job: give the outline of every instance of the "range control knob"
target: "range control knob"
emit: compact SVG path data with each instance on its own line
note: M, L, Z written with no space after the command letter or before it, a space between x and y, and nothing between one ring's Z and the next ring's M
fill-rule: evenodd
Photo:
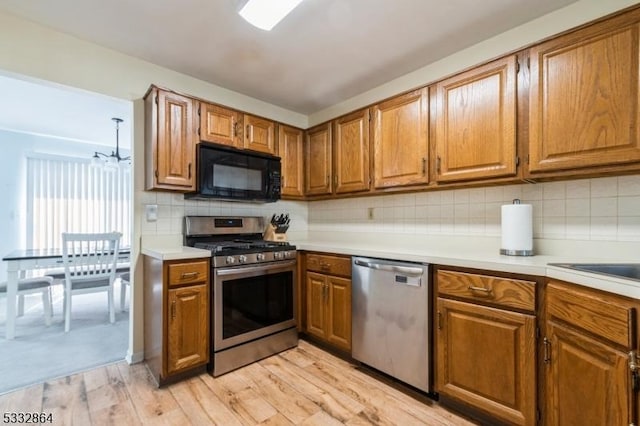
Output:
M258 253L256 256L257 260L260 261L264 261L265 259L265 254L263 253Z
M232 256L227 256L226 259L226 264L234 264L235 262L235 258Z
M282 259L283 259L283 253L281 252L275 252L274 254L274 258L279 260Z
M288 251L284 252L285 259L286 258L290 258L294 255L293 254L291 251Z
M238 259L239 261L239 263L245 263L247 261L247 257L244 255L240 255Z

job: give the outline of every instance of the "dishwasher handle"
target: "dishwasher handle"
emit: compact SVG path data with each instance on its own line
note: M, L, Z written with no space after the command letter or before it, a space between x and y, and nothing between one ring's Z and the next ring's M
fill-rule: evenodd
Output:
M424 272L424 268L418 267L402 266L398 265L375 262L371 262L360 259L355 259L354 262L356 265L378 270L392 272L402 274L408 276L414 277L418 277L422 276Z

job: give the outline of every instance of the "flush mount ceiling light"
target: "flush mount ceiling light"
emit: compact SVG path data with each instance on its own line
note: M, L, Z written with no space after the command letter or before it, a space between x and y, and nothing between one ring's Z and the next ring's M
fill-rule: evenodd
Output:
M249 23L258 28L269 31L303 0L249 0L238 13Z

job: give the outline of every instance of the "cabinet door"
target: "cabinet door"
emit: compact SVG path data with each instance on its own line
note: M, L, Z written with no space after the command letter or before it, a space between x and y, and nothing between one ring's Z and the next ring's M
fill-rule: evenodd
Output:
M442 81L436 85L436 126L434 136L436 159L436 180L441 182L511 176L516 174L516 56L509 56Z
M244 148L271 154L275 154L275 122L247 114L244 114L244 121L245 130L244 141Z
M549 322L547 326L547 334L550 346L546 365L547 371L547 425L625 425L634 424L629 410L627 397L629 390L629 369L627 363L628 358L626 354L587 335L555 322Z
M639 125L638 121L640 38L637 12L623 15L532 47L530 51L530 172L540 172L639 162L640 156Z
M519 425L534 425L536 421L536 375L535 316L445 299L437 298L438 319L437 340L436 389L441 395L453 398L507 422Z
M195 151L194 119L194 108L192 99L173 93L160 90L157 97L158 118L157 125L156 170L155 174L158 187L171 189L171 187L176 187L176 189L191 190L195 189L195 171L194 167Z
M322 195L331 193L331 172L332 168L331 147L332 142L331 127L330 122L308 130L305 137L304 157L306 166L305 171L305 195Z
M320 338L325 339L326 320L326 303L327 295L326 276L311 272L306 272L307 315L307 332Z
M328 292L327 309L328 313L327 318L327 328L326 332L327 340L334 345L348 351L351 351L351 280L332 276L327 277Z
M428 183L428 116L427 87L389 100L373 107L374 181L374 187L381 188Z
M303 153L303 131L295 128L283 125L279 125L278 138L278 154L281 158L282 172L281 182L282 182L281 194L284 196L300 197L304 196Z
M369 172L369 110L365 109L335 120L334 145L334 189L336 193L344 193L368 190L370 185Z
M183 369L208 362L209 356L208 338L209 328L209 302L208 285L196 285L169 290L168 294L167 373L172 374Z
M226 108L201 102L199 106L199 117L200 121L199 130L200 139L204 141L212 142L239 148L242 148L242 117L239 112Z

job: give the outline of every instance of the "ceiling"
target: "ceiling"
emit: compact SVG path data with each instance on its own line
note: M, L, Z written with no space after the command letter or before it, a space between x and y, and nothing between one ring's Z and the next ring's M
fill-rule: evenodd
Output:
M37 22L60 31L302 114L311 114L343 101L417 69L464 48L576 1L564 0L305 0L270 32L257 29L245 22L237 13L246 0L82 0L0 0L0 10Z
M131 129L132 103L101 95L46 83L26 81L0 75L0 129L109 146L104 152L108 154L115 148L116 130L112 117L117 117L125 120L120 124L119 143L121 148L131 149Z

